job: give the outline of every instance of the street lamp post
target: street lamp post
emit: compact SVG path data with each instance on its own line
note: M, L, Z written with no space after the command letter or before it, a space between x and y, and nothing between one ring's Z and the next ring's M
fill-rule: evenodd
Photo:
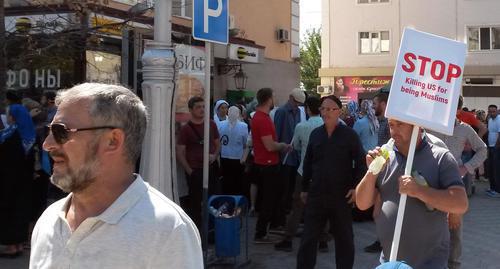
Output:
M173 183L173 175L175 168L173 165L175 158L172 142L173 133L171 121L172 117L173 109L172 105L174 96L175 62L175 58L174 49L171 43L171 24L172 0L156 0L155 4L154 19L154 41L146 44L145 52L142 57L144 82L142 84L143 100L149 111L149 122L142 150L140 173L150 184L172 200L176 199L177 193Z

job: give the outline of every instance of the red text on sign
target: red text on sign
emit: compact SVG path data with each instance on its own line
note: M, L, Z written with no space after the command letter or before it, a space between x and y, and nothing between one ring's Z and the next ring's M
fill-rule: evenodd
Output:
M412 53L405 53L404 58L405 64L402 65L402 69L406 72L411 73L415 71L416 67L415 62L420 61L420 66L419 75L424 76L428 63L431 63L430 72L433 79L437 80L441 80L446 76L446 82L450 83L452 79L460 77L462 72L461 68L457 65L451 63L447 65L446 63L440 60L433 60L430 58L423 56L417 56Z

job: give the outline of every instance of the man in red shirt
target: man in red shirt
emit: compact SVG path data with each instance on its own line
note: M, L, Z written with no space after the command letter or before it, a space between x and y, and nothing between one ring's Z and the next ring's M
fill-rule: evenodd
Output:
M254 162L257 175L261 183L258 190L262 192L262 205L256 225L256 231L254 241L256 243L274 243L267 237L268 227L272 219L273 215L277 213L279 202L279 198L276 194L280 188L279 165L279 152L284 151L291 151L291 145L277 142L275 127L269 115L269 113L274 106L272 89L268 88L262 88L257 93L257 104L256 112L252 119L251 124L252 138L254 150Z
M192 97L188 102L188 107L191 114L191 120L181 128L177 145L176 155L178 160L183 167L186 173L186 177L189 191L189 208L186 210L191 218L195 223L201 232L201 215L203 175L203 152L204 130L204 100L200 97ZM209 169L210 173L209 180L209 195L215 194L216 190L215 173L217 169L217 162L215 162L220 151L219 135L216 124L210 119L210 130L209 161L210 165Z

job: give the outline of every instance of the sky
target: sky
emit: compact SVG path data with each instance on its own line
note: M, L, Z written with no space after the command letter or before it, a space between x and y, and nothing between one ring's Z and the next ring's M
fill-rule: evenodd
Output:
M317 28L321 27L321 0L300 0L300 32L301 40L305 33L307 29Z

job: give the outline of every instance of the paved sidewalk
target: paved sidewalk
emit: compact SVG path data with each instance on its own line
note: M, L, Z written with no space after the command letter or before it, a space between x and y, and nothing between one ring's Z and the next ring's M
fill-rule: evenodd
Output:
M462 269L500 269L500 198L488 198L484 191L487 186L486 182L477 184L477 192L470 200L470 208L464 219L464 240L462 261L463 261ZM295 268L296 253L300 239L296 238L294 241L294 251L289 253L275 251L272 245L255 245L250 242L250 254L251 264L245 268L271 269L280 268ZM372 243L375 238L374 232L375 228L373 223L355 223L354 226L356 253L354 269L361 269L374 268L377 264L378 258L378 254L372 254L364 253L362 249L367 245ZM0 259L0 269L21 269L28 268L29 258L26 252L23 257L14 260ZM334 261L333 242L329 241L330 253L318 253L317 265L316 268L335 268ZM251 234L253 232L255 219L253 217L250 221Z

